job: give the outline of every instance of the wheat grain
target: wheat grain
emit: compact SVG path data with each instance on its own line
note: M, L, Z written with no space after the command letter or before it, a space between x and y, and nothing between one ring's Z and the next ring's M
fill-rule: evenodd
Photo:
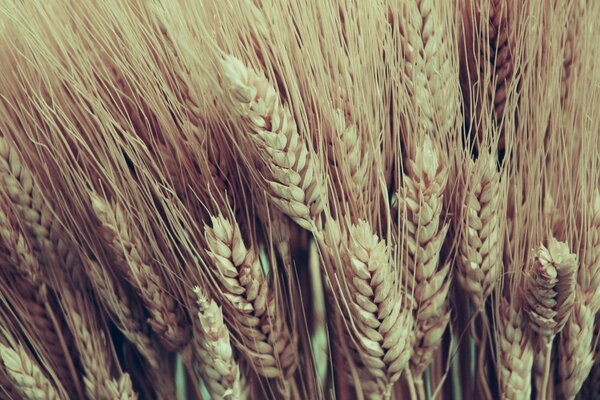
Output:
M18 344L14 347L10 347L0 342L0 357L5 368L7 374L14 384L16 388L24 398L31 400L58 400L60 398L56 389L46 377L35 361L30 357L21 344Z
M589 374L594 362L593 340L594 338L594 314L590 306L584 301L584 297L582 293L578 292L575 299L575 303L572 313L560 335L558 349L558 371L560 379L560 385L563 396L567 399L574 399L581 388L585 380Z
M195 355L200 364L200 369L204 382L213 398L232 399L242 399L244 391L240 376L240 370L234 358L233 349L230 342L229 330L223 320L223 314L221 308L198 287L193 290L197 297L199 326L195 333L194 344Z
M498 329L498 337L497 335L499 353L497 366L498 372L500 397L507 400L512 399L516 400L523 399L529 399L531 396L531 378L534 354L532 344L526 332L526 320L522 311L503 297L499 308Z
M425 136L422 144L416 147L413 159L408 161L407 172L403 180L403 185L398 194L399 208L406 231L403 242L407 269L405 280L410 293L414 295L416 341L414 353L411 359L411 369L418 380L431 361L433 352L438 347L449 320L449 313L447 295L450 282L450 263L439 268L440 251L448 229L448 225L440 226L443 200L443 193L447 179L447 171L440 159L440 155L429 137Z
M260 152L255 156L263 163L264 170L267 174L264 179L273 202L278 208L305 229L312 230L323 209L323 191L320 174L322 170L317 158L313 156L306 141L299 133L294 119L288 107L282 103L277 93L265 77L260 75L232 56L227 56L222 62L222 69L230 95L237 105L248 130L249 137Z
M502 254L502 246L500 220L499 216L503 214L500 208L500 177L493 157L489 154L480 154L478 159L474 163L470 158L467 162L469 166L467 174L472 174L468 178L465 201L463 207L461 220L464 224L459 243L459 258L458 269L456 274L457 280L470 296L473 303L477 309L483 309L486 300L492 292L500 277L502 270L501 258Z
M137 400L138 396L133 389L131 380L128 374L124 372L118 380L112 379L106 383L106 388L108 396L108 399L119 400Z
M257 254L252 248L248 249L244 243L237 223L231 223L223 216L212 217L212 227L205 226L205 235L208 255L216 270L216 274L222 290L224 313L232 321L243 344L247 349L240 349L259 374L268 377L279 377L290 378L296 367L296 348L285 322L279 313L276 301L265 277Z
M165 290L166 286L163 280L148 263L140 241L136 239L135 234L129 227L123 210L117 203L111 204L94 194L90 194L95 214L102 224L103 237L106 242L113 250L120 266L129 282L136 290L142 299L151 316L149 323L153 329L159 336L165 346L174 351L180 349L190 341L191 333L183 312Z

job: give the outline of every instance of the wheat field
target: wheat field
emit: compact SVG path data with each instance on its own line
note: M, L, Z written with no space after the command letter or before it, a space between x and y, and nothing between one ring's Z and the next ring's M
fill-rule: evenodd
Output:
M5 0L0 4L0 399L159 399L410 399L600 399L600 20L598 0Z

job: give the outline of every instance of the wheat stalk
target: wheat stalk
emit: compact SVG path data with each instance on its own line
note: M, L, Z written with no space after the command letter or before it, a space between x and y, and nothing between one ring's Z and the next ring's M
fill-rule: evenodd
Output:
M58 400L60 397L56 389L46 377L35 360L30 357L21 344L17 344L13 347L4 344L0 342L0 356L6 372L17 390L23 397L29 400Z
M350 226L348 239L342 241L340 252L342 261L341 270L345 275L348 286L347 305L349 309L346 324L354 349L378 390L367 388L372 397L377 393L384 398L389 398L394 384L407 366L411 353L412 316L407 308L406 299L400 291L398 282L394 275L385 241L381 240L373 232L369 223L360 219L357 224ZM332 233L334 238L340 233Z
M594 363L594 351L593 347L594 333L594 314L589 304L584 301L584 296L578 290L575 300L573 311L559 337L558 352L559 357L558 364L558 370L562 394L567 399L574 399L579 391L590 372Z
M502 298L499 309L499 318L497 319L498 333L497 338L499 353L497 367L498 373L500 398L508 400L530 399L531 395L531 379L534 355L532 344L526 330L526 320L522 310L516 307L504 298Z
M296 367L296 353L295 344L282 317L278 312L278 306L264 274L258 255L252 248L248 249L244 243L237 223L231 223L223 215L212 217L212 227L205 226L205 235L208 256L216 269L216 273L222 292L225 315L230 318L245 348L239 348L257 372L266 377L290 378Z
M258 74L233 56L228 56L222 60L222 69L230 95L237 107L248 130L248 135L258 151L256 156L262 163L266 174L264 178L273 203L284 213L305 229L312 230L323 209L323 191L320 174L322 170L317 158L313 156L306 141L299 133L294 119L288 107L282 103L277 93L266 78Z
M193 290L197 297L199 325L195 332L194 345L195 358L199 361L201 374L212 398L232 399L242 399L245 390L242 386L242 382L238 365L234 358L233 349L230 342L229 328L224 324L222 310L214 300L208 298L198 286Z
M172 350L178 350L189 342L191 333L183 312L167 292L165 282L148 263L140 241L129 227L124 212L118 203L111 204L94 194L90 194L95 214L102 224L103 237L106 242L113 250L120 266L129 282L136 290L142 299L151 316L149 322L152 328L159 336L166 347Z
M469 181L466 191L466 198L463 204L462 214L464 223L458 249L459 257L458 268L456 274L457 281L470 296L472 301L477 309L483 309L486 300L492 292L500 277L502 270L502 244L500 218L503 214L500 209L500 178L494 158L489 154L480 154L476 161L467 160Z
M448 225L440 226L443 201L443 193L447 179L447 170L441 161L440 156L429 136L425 136L422 144L416 147L413 159L408 161L407 172L403 180L403 185L398 194L399 208L405 228L404 243L405 260L408 274L404 277L409 290L414 296L416 339L414 353L411 359L411 370L418 381L424 371L431 362L434 350L438 347L449 320L449 313L447 297L450 280L450 263L439 268L440 251L448 229Z
M531 263L522 288L525 302L525 311L529 321L528 326L537 334L538 342L538 352L535 365L536 375L536 388L541 396L546 396L550 367L550 357L553 339L563 328L572 312L574 303L577 268L578 264L576 255L570 252L567 244L552 237L548 240L548 247L541 245L536 252L534 262Z

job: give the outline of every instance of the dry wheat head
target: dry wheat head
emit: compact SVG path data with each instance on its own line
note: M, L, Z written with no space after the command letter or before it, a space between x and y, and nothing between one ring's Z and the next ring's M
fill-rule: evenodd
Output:
M572 313L560 335L559 339L558 354L558 370L560 381L561 392L566 399L574 399L579 392L594 363L594 314L589 304L585 302L584 295L578 291Z
M258 255L252 248L248 249L244 243L237 223L230 223L223 215L212 217L212 226L205 226L205 235L208 255L216 269L215 274L222 291L224 313L231 321L232 331L238 335L246 349L239 348L259 374L273 378L277 377L290 378L296 367L296 352L295 343L288 329L284 316L280 314L275 297L264 274Z
M323 209L323 192L321 176L322 169L317 158L312 155L308 144L298 131L295 120L287 106L282 103L278 94L266 78L247 67L240 60L228 55L222 62L222 69L230 95L238 108L247 129L249 137L258 151L256 158L261 161L267 174L264 178L272 200L278 208L305 229L311 230Z
M526 320L522 311L503 298L499 308L499 312L497 337L499 353L497 366L499 382L499 391L502 399L509 400L529 399L531 395L531 382L534 352L529 336L526 331Z
M524 286L524 296L526 313L528 317L530 328L542 337L551 338L561 331L571 314L574 305L576 278L578 263L576 255L570 252L568 245L551 237L548 242L548 247L541 245L536 252L535 258L526 275Z
M333 243L339 243L343 271L348 285L346 322L345 326L353 344L353 348L370 377L370 381L378 388L366 388L373 397L377 393L385 398L390 396L392 387L408 364L411 353L412 340L412 319L411 310L400 290L400 284L391 264L386 243L374 234L370 224L360 219L357 224L350 226L347 238L334 238L340 235L340 228L329 229L328 239Z
M208 298L199 286L193 289L197 297L199 326L195 331L194 346L195 356L200 365L200 371L209 392L213 398L242 400L244 391L240 376L240 369L234 357L233 349L230 340L229 330L224 322L222 310L214 300Z
M136 393L133 389L132 383L129 374L125 373L124 372L118 380L112 379L107 383L106 382L106 387L108 395L107 399L118 400L137 400L138 397Z
M450 283L450 263L439 268L440 252L448 229L448 225L440 226L443 203L443 194L447 180L447 171L442 162L440 155L429 137L425 136L422 144L416 147L413 159L408 160L407 172L403 179L403 185L398 194L399 209L406 232L403 239L407 273L405 277L408 290L414 297L416 340L414 353L411 359L411 369L420 376L430 363L433 352L439 345L449 319L449 311L447 295Z
M9 378L13 382L15 387L24 398L30 400L56 400L60 399L55 387L51 383L44 374L35 360L30 357L21 344L17 344L15 348L10 347L4 344L0 343L0 356L6 372Z
M600 190L596 189L593 195L590 220L587 227L586 236L584 236L587 240L582 241L580 252L580 262L581 264L578 275L578 282L584 291L586 298L586 302L591 305L595 313L600 309Z
M158 335L166 347L172 350L177 350L185 346L191 338L191 332L183 311L166 290L166 285L163 279L149 264L141 242L129 228L128 221L122 208L116 203L112 204L94 194L90 194L95 214L102 224L102 237L115 253L118 265L124 273L127 279L142 299L151 316L149 322L152 328Z
M473 163L470 159L471 168L466 172L470 175L466 190L466 199L463 204L463 209L461 214L464 218L461 226L462 232L459 242L459 260L456 274L457 280L470 297L477 309L483 309L485 301L492 292L502 272L502 247L503 243L501 235L500 215L504 215L500 209L500 195L499 191L500 179L494 158L489 154L480 154L478 159Z

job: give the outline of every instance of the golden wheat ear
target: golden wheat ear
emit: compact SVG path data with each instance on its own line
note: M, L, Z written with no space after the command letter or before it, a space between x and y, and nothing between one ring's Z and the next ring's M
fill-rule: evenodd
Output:
M183 311L167 291L165 282L149 263L141 241L129 227L123 208L116 203L112 204L96 195L91 194L91 198L94 211L102 225L102 237L105 241L107 246L114 252L118 265L128 281L134 288L143 301L151 317L149 323L167 348L174 351L181 349L188 343L191 337L191 330Z
M196 359L200 365L200 372L203 380L213 398L218 398L234 400L242 400L245 392L244 383L240 374L240 369L237 362L234 358L234 352L230 340L229 328L224 323L222 310L214 300L208 298L200 287L195 287L194 292L197 298L198 314L198 325L194 332L193 348Z
M240 351L259 374L266 377L287 379L292 376L297 366L296 345L289 331L284 316L280 314L280 310L266 278L257 252L252 248L247 248L242 239L240 229L236 222L231 222L223 216L212 217L212 225L204 227L208 256L214 266L216 278L221 288L224 312L241 342Z
M35 360L27 353L21 344L17 344L13 347L0 343L0 358L4 366L5 372L23 398L33 400L43 399L54 400L58 400L61 398L56 389L46 377Z
M263 182L275 206L305 229L312 231L323 209L323 199L325 192L322 181L322 168L317 157L311 151L305 138L299 134L295 121L288 107L283 104L278 94L266 78L245 65L238 59L232 56L228 56L222 60L221 65L228 91L247 130L241 133L242 138L247 137L255 148L253 158L259 161L265 174Z

